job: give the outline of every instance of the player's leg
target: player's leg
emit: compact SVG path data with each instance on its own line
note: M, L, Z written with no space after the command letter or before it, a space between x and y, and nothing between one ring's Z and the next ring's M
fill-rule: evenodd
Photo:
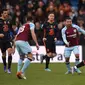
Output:
M40 56L41 64L42 64L44 59L47 60L49 59L45 59L49 56L46 54L45 56L44 54ZM45 48L47 54L47 50L49 46L49 45L48 41L44 41L44 43L43 41Z
M46 59L45 70L46 71L51 71L49 68L50 59L52 56L52 45L51 41L46 41L46 47L45 45L46 49L46 57L45 55Z
M23 66L22 67L21 72L20 70L21 74L18 76L24 79L26 79L25 74L26 69L29 67L30 63L33 59L32 57L32 53L30 51L26 56L26 58Z
M18 61L17 68L17 77L20 79L22 79L21 75L21 71L22 65L24 59L24 55L20 55L20 57Z
M55 43L53 43L51 52L52 52L51 58L53 58L57 55L56 51L56 47Z
M16 41L16 43L15 41L16 47L20 57L18 61L17 68L17 74L16 74L19 79L22 79L21 75L21 71L22 65L24 58L24 54L22 54L21 47L21 42Z
M22 65L24 58L24 56L26 55L22 54L21 47L20 48L21 45L19 41L18 43L16 40L15 45L16 43L16 48L18 52L20 57L18 61L17 68L17 72L20 72L21 70ZM20 45L19 45L19 44L20 44Z
M20 55L20 59L18 60L17 71L18 72L20 72L22 67L22 64L24 59L24 55Z
M78 46L74 46L73 49L73 53L74 53L76 58L75 63L76 66L78 64L80 59L79 58L79 47Z
M11 69L12 59L12 55L11 51L12 53L12 48L9 48L7 49L8 53L8 68L7 72L10 73L11 73Z
M49 68L50 58L54 58L52 57L56 56L56 47L54 41L53 42L49 41L52 42L48 44L47 42L46 49L47 54L46 59L46 65L45 70L47 71L51 71Z
M32 52L31 54L32 50L31 47L28 42L20 42L22 43L17 42L16 45L17 43L17 47L18 45L21 51L21 53L26 55L26 58L23 66L22 67L20 73L21 71L21 75L18 75L20 77L21 76L21 78L26 79L26 76L25 78L24 74L26 70L30 64L30 60L31 62L33 58L32 56Z
M72 67L71 67L72 73L76 72L77 70L79 74L82 72L78 68L85 66L85 60L84 60L78 64ZM79 71L78 71L79 70Z
M6 45L6 48L8 52L8 68L7 72L10 73L11 73L11 69L12 59L12 55L14 51L12 48L11 43L9 41Z
M7 71L7 67L5 66L7 66L6 61L6 52L2 52L2 59L4 67L4 72L6 72Z
M70 62L69 61L71 53L71 49L69 48L65 48L64 53L65 59L65 63L67 68L67 72L64 74L68 74L71 73Z
M42 65L43 61L44 60L45 60L47 55L42 54L41 56L40 54L40 61Z
M26 69L27 69L30 64L30 63L32 60L32 53L30 51L27 55L27 57L21 70L21 71L24 75Z
M46 71L51 71L49 68L50 59L50 55L53 53L47 53L46 58L45 70Z
M79 50L78 46L76 46L73 48L73 52L74 52L76 58L75 65L78 65L79 63ZM78 73L80 73L82 72L78 69L74 70Z
M85 66L85 60L84 60L75 66L78 68L79 68L83 66Z
M1 46L2 58L3 63L4 67L4 72L8 71L7 70L7 68L6 65L7 67L6 60L6 48L5 44L2 43L0 46Z

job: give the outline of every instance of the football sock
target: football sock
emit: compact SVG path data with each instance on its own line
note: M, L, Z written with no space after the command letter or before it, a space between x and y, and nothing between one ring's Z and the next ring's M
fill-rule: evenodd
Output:
M19 59L18 63L17 72L20 72L22 65L23 60L21 59Z
M12 60L12 56L10 56L12 55L8 56L8 69L12 68L11 67Z
M75 65L79 64L79 58L76 58L75 63Z
M50 56L49 58L46 54L46 67L44 68L49 68Z
M6 56L2 56L2 58L4 66L6 66Z
M68 62L66 62L67 70L70 71L71 70L70 67L70 63Z
M23 66L21 70L22 73L24 73L27 68L30 64L30 61L27 57L26 59Z
M77 65L75 66L78 68L79 68L85 65L83 60L82 62L81 62Z

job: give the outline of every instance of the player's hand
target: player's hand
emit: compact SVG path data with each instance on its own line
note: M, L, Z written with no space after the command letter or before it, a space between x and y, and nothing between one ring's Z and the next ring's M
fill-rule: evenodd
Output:
M69 47L69 43L65 44L68 46L66 47Z
M44 38L43 37L43 41L46 41L48 39Z
M54 38L54 41L57 41L57 38Z
M39 44L36 44L36 47L38 51L39 49Z
M0 34L0 37L3 38L4 36L4 34Z
M12 52L14 55L15 52L15 48L12 48Z

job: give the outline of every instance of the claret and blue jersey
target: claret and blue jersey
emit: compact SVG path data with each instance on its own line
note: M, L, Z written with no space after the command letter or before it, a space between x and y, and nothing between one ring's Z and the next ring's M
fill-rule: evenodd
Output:
M73 24L72 23L72 27L68 28L65 26L62 30L62 37L65 44L69 43L69 47L78 45L79 43L79 32L80 32L85 35L85 31L77 25Z

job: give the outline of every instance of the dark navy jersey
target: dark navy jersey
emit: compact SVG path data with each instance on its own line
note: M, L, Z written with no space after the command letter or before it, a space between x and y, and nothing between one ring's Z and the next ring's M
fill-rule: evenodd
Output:
M11 30L9 29L12 29L11 24L9 20L3 20L1 17L0 19L0 34L4 34L4 37L2 38L0 38L0 42L12 41L11 40L12 38L10 34Z
M47 22L43 25L44 33L44 37L50 39L48 38L55 40L53 39L57 37L58 28L57 27L57 23L55 22L51 23Z

